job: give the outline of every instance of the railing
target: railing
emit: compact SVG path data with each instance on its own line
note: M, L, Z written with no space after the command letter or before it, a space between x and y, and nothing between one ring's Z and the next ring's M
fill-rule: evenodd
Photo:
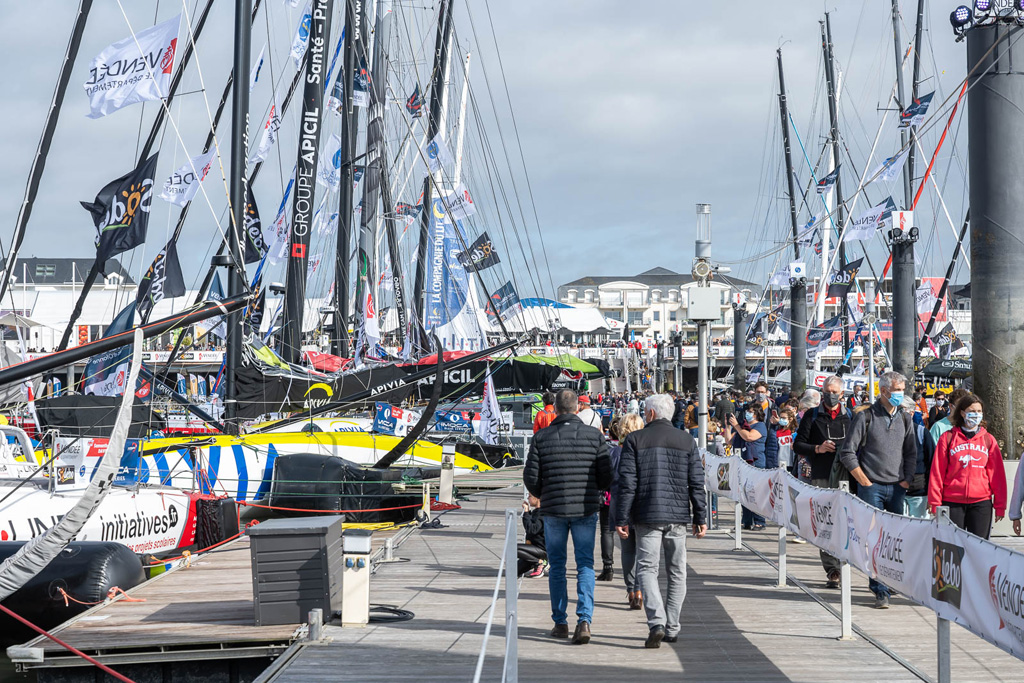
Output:
M517 609L519 582L517 569L518 563L518 523L522 510L518 508L508 508L505 512L505 535L503 552L498 571L480 651L478 656L473 683L479 683L481 677L503 575L505 580L506 631L505 635L506 641L502 679L503 683L518 683L518 614Z
M766 470L753 467L735 456L721 457L703 453L706 484L711 492L736 501L735 548L743 548L739 509L741 505L780 525L778 586L786 586L785 530L789 530L841 561L841 640L853 637L850 591L850 569L851 565L937 614L939 682L951 681L949 626L950 620L1019 659L1024 659L1024 554L990 542L958 528L949 522L948 511L941 507L935 519L912 518L875 509L844 490L816 488L796 479L782 469Z

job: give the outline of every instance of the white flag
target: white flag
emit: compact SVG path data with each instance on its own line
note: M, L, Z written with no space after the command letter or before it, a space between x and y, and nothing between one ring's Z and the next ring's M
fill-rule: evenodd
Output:
M180 20L179 16L146 29L108 46L93 59L90 65L90 77L83 86L90 99L90 109L89 118L99 118L132 104L143 101L158 100L168 95Z
M314 275L322 260L322 253L317 253L309 258L307 265L307 279L311 278Z
M208 152L197 156L176 170L165 182L160 198L179 206L184 206L195 197L201 184L206 179L216 152L212 149Z
M249 92L252 93L258 80L264 60L264 55L266 47L265 43L260 52L258 57L251 68L250 75Z
M268 248L267 258L270 263L275 265L288 257L289 241L289 226L286 209L283 205L272 225L273 235Z
M768 285L771 286L776 286L780 287L789 285L790 274L788 265L773 274L769 280Z
M933 312L935 303L937 298L934 295L931 284L927 283L920 285L916 290L916 310L918 314L930 314Z
M444 201L447 207L447 212L450 219L457 220L462 220L468 218L476 213L476 207L471 198L468 190L464 185L460 184L452 195L445 197Z
M488 365L484 385L480 418L480 436L486 444L493 445L498 443L501 415L489 364Z
M893 156L886 159L869 177L869 182L881 179L888 183L893 182L901 173L909 153L909 147Z
M796 240L796 244L800 246L809 246L813 243L814 236L817 230L817 225L821 220L821 215L815 215L809 220L798 234Z
M336 134L332 134L325 144L322 153L322 162L318 169L318 173L317 182L322 185L327 186L333 189L337 189L340 183L341 149L341 138Z
M430 173L435 173L441 170L445 165L449 165L454 162L441 133L438 133L427 145L425 152Z
M290 54L294 61L297 69L301 66L308 44L311 22L311 0L308 0L296 30L291 49Z
M269 152L276 142L281 124L280 110L275 93L275 98L265 123L259 145L256 152L250 162L263 161L266 159Z
M314 217L314 223L317 227L316 234L323 236L333 236L337 232L339 216L338 212L333 212L326 218L323 217L327 215L325 211L323 214L318 214L321 218Z
M887 207L887 202L883 202L878 205L867 210L855 219L847 228L843 237L844 242L856 240L867 240L873 237L877 231L879 222Z

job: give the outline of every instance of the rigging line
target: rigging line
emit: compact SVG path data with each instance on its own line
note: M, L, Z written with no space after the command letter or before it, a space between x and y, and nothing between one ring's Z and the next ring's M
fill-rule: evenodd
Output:
M514 111L499 47L493 22L493 16L490 9L489 0L485 0L485 6L491 31L503 84L507 99L515 136L520 155L524 175L536 226L537 234L541 241L541 251L544 256L545 266L548 272L548 277L553 293L555 289L542 228L525 159L525 155L518 129L517 121ZM473 23L472 16L467 3L467 12L470 17L471 27ZM475 26L473 32L476 39Z
M175 132L178 142L187 155L187 147L185 144L180 131L168 107L165 99L161 99L160 101L167 118ZM143 51L138 41L137 36L123 7L122 0L117 0L118 5L125 21L128 26L134 42L140 53ZM217 218L212 202L204 187L200 184L199 189L202 193L213 218ZM151 67L147 61L146 68L150 78L155 78ZM194 166L189 158L189 164L193 172L199 175ZM217 228L226 239L228 239L218 223Z
M490 83L486 62L481 58L480 67L483 74L487 92L498 133L498 137L509 172L509 177L517 206L527 237L527 241L534 263L538 261L534 249L533 240L529 240L529 226L527 221L511 164L511 158L509 154L501 124L497 114L498 110ZM477 36L471 10L467 4L467 10L475 41L478 45L482 43ZM475 95L475 89L470 86L469 90L474 106L474 112L478 114L480 110ZM556 291L549 267L548 269L548 278L552 291ZM524 262L528 262L524 253ZM498 49L495 41L496 52ZM538 287L538 292L543 291ZM514 111L512 117L514 121ZM510 208L510 218L512 217ZM542 242L543 238L539 236Z

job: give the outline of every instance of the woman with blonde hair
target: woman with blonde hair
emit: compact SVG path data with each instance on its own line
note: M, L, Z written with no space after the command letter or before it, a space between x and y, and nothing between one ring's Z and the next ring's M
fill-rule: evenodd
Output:
M621 565L627 590L627 596L630 609L637 610L642 609L643 599L636 577L636 540L635 531L631 526L627 538L620 538L621 551L620 556ZM622 451L620 444L615 444L610 447L611 466L613 479L610 491L609 503L609 526L614 529L618 524L614 517L614 500L618 494L619 480L618 470ZM627 413L617 422L615 435L620 443L632 432L644 428L644 422L640 415L633 413Z

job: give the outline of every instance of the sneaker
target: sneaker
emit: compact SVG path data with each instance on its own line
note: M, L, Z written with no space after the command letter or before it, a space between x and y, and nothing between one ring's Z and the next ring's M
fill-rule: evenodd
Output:
M668 643L676 643L678 640L678 635L674 635L672 636L666 635L662 640L663 642Z
M795 536L792 540L792 542L800 544L806 544L807 542L806 540L798 536Z
M650 629L649 635L645 642L645 648L652 649L656 649L660 647L660 643L665 639L666 635L664 627L659 625Z
M579 622L576 628L571 643L578 645L584 645L589 643L591 638L591 632L589 622Z
M534 578L543 577L544 573L544 566L542 563L538 563L535 567L527 572L524 576L527 578Z
M569 637L568 624L555 624L553 628L550 632L550 637L556 638L565 639Z
M840 588L841 582L841 576L840 572L836 570L833 570L828 573L827 577L826 588L834 589Z
M890 605L890 601L889 596L885 595L877 595L874 606L875 609L888 609Z
M613 568L609 567L605 567L603 570L596 578L596 581L609 582L614 580L614 573Z

